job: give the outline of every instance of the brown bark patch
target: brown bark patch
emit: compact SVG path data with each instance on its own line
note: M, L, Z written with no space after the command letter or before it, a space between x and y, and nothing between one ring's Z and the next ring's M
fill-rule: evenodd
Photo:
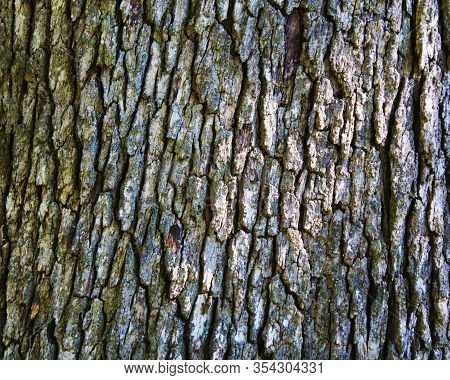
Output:
M291 75L299 65L299 59L303 42L303 30L302 17L305 11L305 10L301 8L297 8L288 16L286 32L286 45L285 68L285 72L287 76Z
M182 236L182 232L181 227L176 224L174 224L170 228L168 237L166 241L167 247L173 251L174 252L178 251L181 247Z

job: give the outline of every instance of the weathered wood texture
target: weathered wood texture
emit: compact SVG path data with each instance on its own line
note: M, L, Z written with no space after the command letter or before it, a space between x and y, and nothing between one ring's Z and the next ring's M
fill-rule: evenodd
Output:
M0 357L11 358L450 358L449 295L449 205L450 115L449 0L146 0L0 0Z

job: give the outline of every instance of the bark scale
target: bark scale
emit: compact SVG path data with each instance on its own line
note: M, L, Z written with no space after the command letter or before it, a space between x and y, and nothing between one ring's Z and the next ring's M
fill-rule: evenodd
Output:
M29 358L226 358L329 359L423 358L450 359L449 291L450 239L449 215L450 103L450 0L43 0L0 0L0 356L6 359Z

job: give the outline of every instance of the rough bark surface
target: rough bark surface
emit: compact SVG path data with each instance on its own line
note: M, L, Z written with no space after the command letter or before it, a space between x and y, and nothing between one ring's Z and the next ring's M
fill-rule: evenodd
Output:
M450 240L449 214L450 152L450 0L24 0L0 0L0 356L6 359L29 358L248 358L306 359L419 358L450 359L449 290Z

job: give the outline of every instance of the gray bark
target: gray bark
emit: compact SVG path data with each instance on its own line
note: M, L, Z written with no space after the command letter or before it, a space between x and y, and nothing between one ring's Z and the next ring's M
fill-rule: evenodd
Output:
M449 211L450 109L450 0L47 0L0 0L0 356L6 359L85 358L383 359L450 359L449 291L450 241Z

